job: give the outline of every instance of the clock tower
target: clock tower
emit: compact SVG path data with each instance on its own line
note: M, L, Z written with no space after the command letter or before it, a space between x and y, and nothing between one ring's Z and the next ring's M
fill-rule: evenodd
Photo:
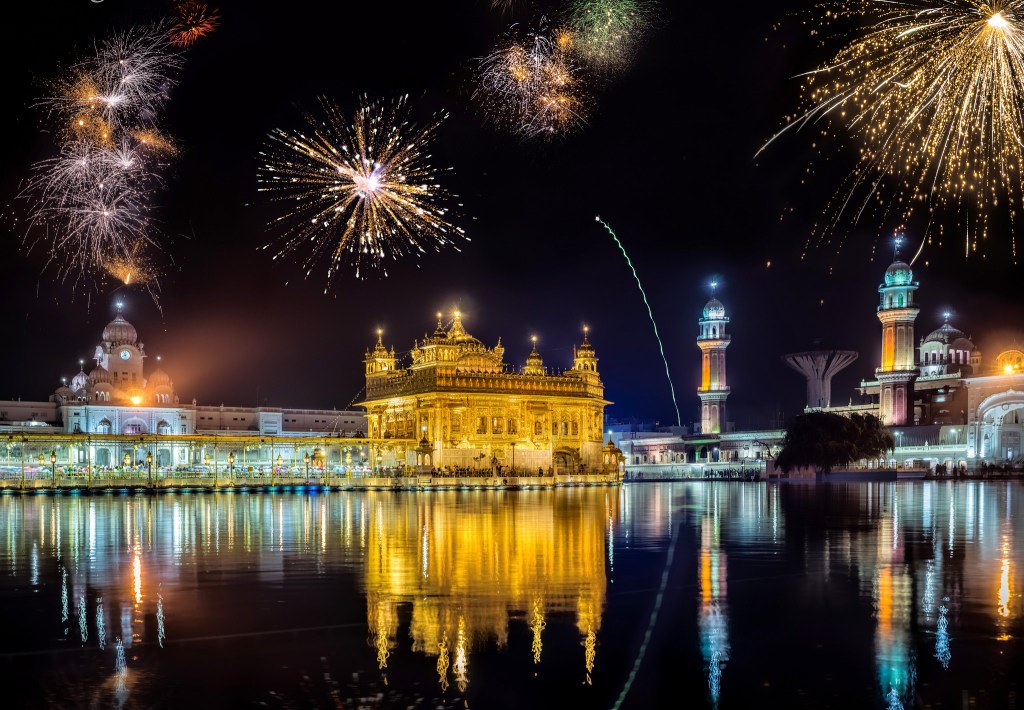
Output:
M139 342L136 329L123 317L121 304L118 304L118 312L114 319L103 330L102 341L96 348L94 356L98 366L103 367L109 374L111 384L116 388L126 391L141 390L145 385L143 377L143 361L146 357L143 344Z

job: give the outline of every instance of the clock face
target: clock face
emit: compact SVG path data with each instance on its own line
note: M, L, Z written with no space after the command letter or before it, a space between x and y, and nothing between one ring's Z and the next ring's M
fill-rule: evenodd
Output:
M119 354L121 359L126 361L130 359L131 355L131 352L127 349L122 349Z

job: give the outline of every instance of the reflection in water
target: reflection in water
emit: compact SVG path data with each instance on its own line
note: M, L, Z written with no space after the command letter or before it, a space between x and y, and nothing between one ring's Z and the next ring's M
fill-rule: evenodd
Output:
M102 597L97 597L96 616L96 625L98 645L102 651L106 645L106 637L103 613L103 606Z
M115 677L115 697L118 708L123 707L128 696L127 681L128 673L126 657L124 646L121 639L117 637L116 642Z
M369 527L365 573L369 626L380 668L385 668L390 649L396 647L399 630L398 606L411 605L410 633L413 650L434 657L448 652L451 639L451 670L461 692L469 683L470 652L494 640L499 648L507 646L509 618L523 616L532 633L533 663L540 663L547 615L568 611L574 615L582 649L583 682L590 682L595 663L605 592L605 520L617 517L618 497L615 490L597 491L568 491L556 497L533 491L519 496L465 497L448 506L436 505L430 498L421 498L415 506L386 505L390 497L371 493L366 497L374 518ZM443 686L442 665L439 661L438 672Z
M903 708L903 701L910 698L914 677L914 669L911 657L909 629L912 611L912 584L908 566L903 563L903 546L898 531L898 507L894 505L889 516L882 519L877 547L876 574L874 585L874 598L877 624L875 637L876 657L881 688L889 708Z
M905 707L943 691L977 687L972 672L980 663L994 667L1021 657L1021 484L953 482L816 487L695 482L556 491L395 493L372 492L319 495L219 495L0 497L0 591L15 601L0 612L0 628L18 630L0 639L0 649L49 682L48 671L66 660L89 679L69 677L51 705L76 705L79 695L98 705L161 705L158 688L205 662L234 689L284 666L274 643L252 644L250 637L285 630L293 654L307 647L339 664L335 679L363 671L390 689L413 675L440 694L466 693L466 701L500 682L515 687L519 701L530 692L522 677L569 683L558 690L585 706L609 706L635 684L631 702L639 704L656 668L685 667L694 680L685 688L687 673L665 680L663 687L714 706L750 706L751 679L739 669L754 667L772 687L800 687L813 704L821 688L805 669L818 662L814 645L778 640L778 662L764 654L763 626L752 626L751 604L777 609L779 619L803 618L867 663L850 705ZM684 609L697 632L679 644L664 619L678 619ZM252 665L238 670L218 659L240 649ZM316 636L317 623L352 629L329 638ZM173 636L168 639L165 614L171 614ZM181 642L188 653L166 652ZM292 706L318 705L301 697ZM72 646L75 654L47 654ZM871 618L862 633L855 620ZM268 649L264 658L245 646Z
M708 679L708 686L712 705L717 707L721 691L722 673L729 658L729 650L727 612L727 572L726 557L720 548L719 507L717 496L712 503L712 508L701 517L700 579L700 600L698 624L700 635L700 644Z

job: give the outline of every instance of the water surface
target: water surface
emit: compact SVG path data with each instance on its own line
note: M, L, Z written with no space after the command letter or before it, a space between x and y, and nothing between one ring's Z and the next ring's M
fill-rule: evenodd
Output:
M335 492L327 494L198 494L62 496L0 495L0 662L7 705L81 707L271 706L284 707L579 707L916 707L1009 707L1016 701L1021 653L1021 483L939 482L812 486L730 482L682 482L543 491Z

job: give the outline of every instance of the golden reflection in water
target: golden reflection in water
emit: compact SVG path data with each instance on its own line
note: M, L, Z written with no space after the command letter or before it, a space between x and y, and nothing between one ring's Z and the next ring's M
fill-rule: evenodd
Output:
M532 646L533 660L534 664L539 664L541 657L543 645L542 638L542 633L546 626L546 622L544 616L544 605L542 599L539 597L534 599L531 611L531 617L530 626L532 633Z
M436 668L439 678L439 683L443 693L448 689L449 685L447 674L449 666L449 660L447 640L447 636L444 635L438 646L438 658Z
M466 641L465 619L460 615L458 621L458 628L456 641L455 656L453 671L456 682L460 692L465 692L469 682L468 673L468 659Z
M1012 552L1011 536L1005 528L1000 541L999 580L997 592L997 617L996 621L999 632L996 640L1009 641L1012 637L1008 630L1013 616L1012 601L1013 597Z
M507 645L509 617L522 615L532 632L533 662L540 663L547 614L562 612L574 612L582 650L580 661L588 682L596 661L597 638L605 601L605 520L618 517L618 496L604 491L585 490L539 496L518 506L515 494L424 498L417 505L393 506L386 494L367 494L373 519L367 527L366 585L370 633L379 649L396 647L399 604L411 604L412 616L409 629L413 650L433 657L451 652L451 670L461 691L468 683L469 652L494 640L500 649ZM443 685L442 663L437 668Z
M141 545L137 544L134 549L133 564L132 568L133 570L133 589L136 606L142 604L142 581L141 558Z

